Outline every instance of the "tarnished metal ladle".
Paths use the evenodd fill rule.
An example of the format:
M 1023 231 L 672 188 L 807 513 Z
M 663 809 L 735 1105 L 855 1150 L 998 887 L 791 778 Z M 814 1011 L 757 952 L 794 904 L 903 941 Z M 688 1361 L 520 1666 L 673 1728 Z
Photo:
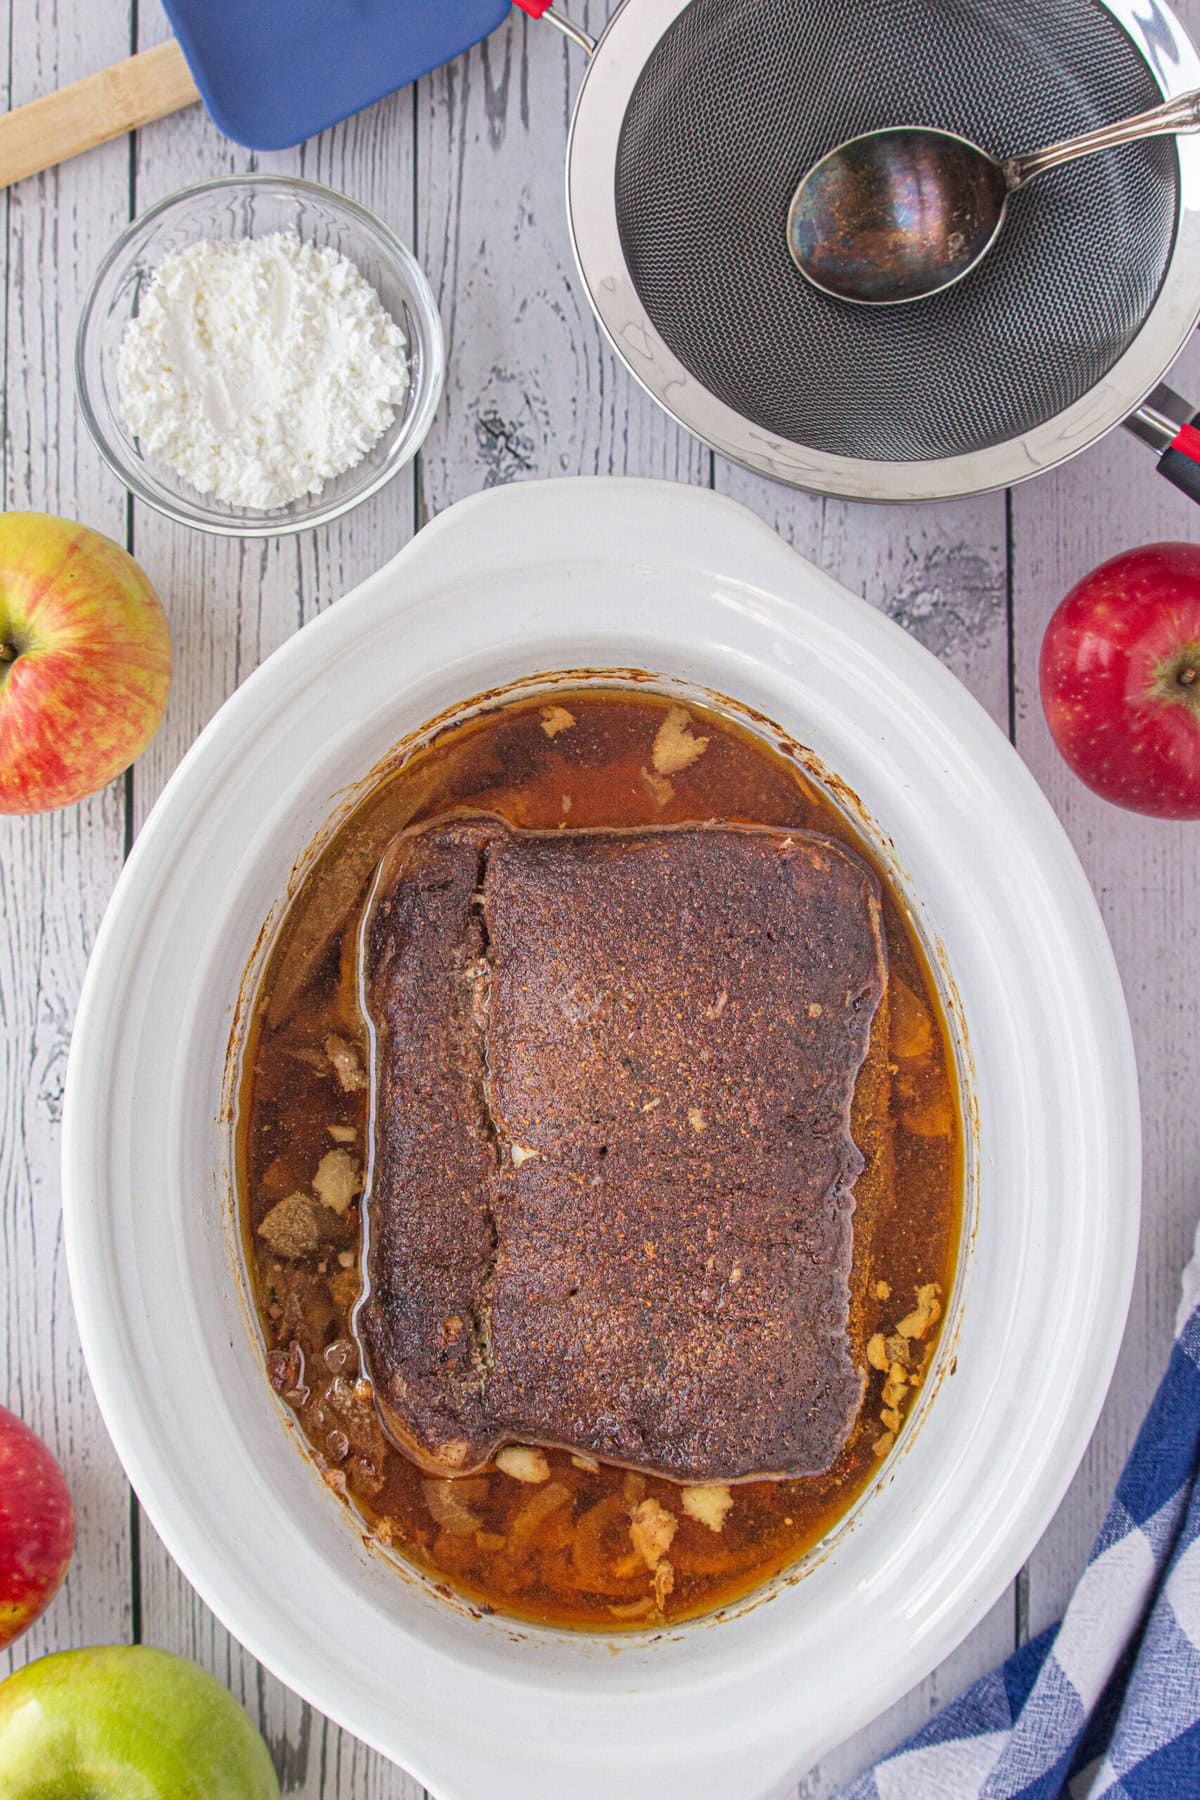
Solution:
M 925 127 L 899 127 L 871 132 L 841 143 L 811 168 L 795 190 L 786 220 L 789 251 L 800 272 L 819 289 L 837 298 L 862 304 L 894 304 L 926 297 L 962 279 L 989 251 L 1003 227 L 1009 197 L 1037 176 L 1061 164 L 1141 138 L 1200 130 L 1200 91 L 1193 91 L 1145 112 L 1034 152 L 998 161 L 974 143 L 951 132 Z

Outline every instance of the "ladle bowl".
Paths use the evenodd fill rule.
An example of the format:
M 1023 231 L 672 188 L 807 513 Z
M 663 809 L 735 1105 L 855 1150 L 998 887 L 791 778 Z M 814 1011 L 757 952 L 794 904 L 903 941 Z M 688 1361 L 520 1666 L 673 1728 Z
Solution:
M 787 217 L 788 250 L 801 274 L 826 294 L 858 304 L 898 304 L 926 297 L 958 282 L 986 256 L 1003 228 L 1010 196 L 1049 169 L 1138 139 L 1200 130 L 1200 91 L 1192 91 L 1154 108 L 1031 153 L 1000 160 L 956 132 L 923 126 L 901 126 L 862 134 L 838 144 L 807 171 L 794 192 Z

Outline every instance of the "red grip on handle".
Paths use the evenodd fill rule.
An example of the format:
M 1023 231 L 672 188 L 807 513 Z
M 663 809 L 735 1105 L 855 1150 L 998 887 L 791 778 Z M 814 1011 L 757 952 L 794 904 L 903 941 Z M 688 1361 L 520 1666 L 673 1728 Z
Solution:
M 1193 420 L 1180 425 L 1175 438 L 1158 460 L 1158 471 L 1192 501 L 1200 502 L 1200 430 Z
M 552 0 L 514 0 L 514 4 L 536 19 L 541 17 L 550 7 Z
M 1194 424 L 1185 423 L 1180 428 L 1170 447 L 1193 462 L 1200 463 L 1200 432 Z

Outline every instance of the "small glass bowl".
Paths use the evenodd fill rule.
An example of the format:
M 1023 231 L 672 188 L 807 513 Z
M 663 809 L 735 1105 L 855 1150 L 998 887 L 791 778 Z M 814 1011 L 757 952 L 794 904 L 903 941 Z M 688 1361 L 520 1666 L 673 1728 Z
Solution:
M 75 370 L 78 399 L 86 425 L 103 457 L 133 494 L 175 521 L 223 535 L 265 539 L 315 527 L 342 516 L 390 481 L 415 454 L 427 434 L 441 396 L 445 370 L 444 337 L 432 290 L 412 255 L 384 223 L 360 205 L 321 186 L 297 178 L 264 174 L 208 180 L 163 199 L 130 224 L 105 256 L 85 301 L 76 337 Z M 267 511 L 241 509 L 201 492 L 145 451 L 122 418 L 117 387 L 117 358 L 124 332 L 164 257 L 200 239 L 234 240 L 290 230 L 306 241 L 330 246 L 348 258 L 372 286 L 409 341 L 410 387 L 392 425 L 356 467 L 326 482 L 320 495 L 304 495 L 285 506 Z

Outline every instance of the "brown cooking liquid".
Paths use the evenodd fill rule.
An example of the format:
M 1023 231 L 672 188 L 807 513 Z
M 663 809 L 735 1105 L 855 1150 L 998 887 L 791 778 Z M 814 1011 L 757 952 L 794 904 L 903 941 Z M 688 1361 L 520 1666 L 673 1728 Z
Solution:
M 653 768 L 653 742 L 673 702 L 652 692 L 628 686 L 561 691 L 511 700 L 442 732 L 381 779 L 332 839 L 291 904 L 257 996 L 239 1109 L 239 1180 L 245 1241 L 271 1383 L 294 1413 L 325 1479 L 355 1506 L 373 1537 L 486 1608 L 554 1624 L 606 1629 L 646 1627 L 704 1612 L 735 1599 L 791 1563 L 828 1531 L 881 1466 L 927 1374 L 954 1268 L 961 1216 L 961 1131 L 945 1022 L 922 951 L 882 869 L 842 813 L 790 758 L 718 711 L 688 704 L 691 731 L 708 745 L 690 766 L 664 775 Z M 895 1191 L 868 1220 L 860 1193 L 854 1243 L 870 1243 L 870 1268 L 858 1268 L 850 1326 L 853 1353 L 869 1379 L 860 1416 L 835 1466 L 823 1477 L 742 1483 L 707 1500 L 708 1523 L 684 1510 L 681 1487 L 553 1450 L 544 1452 L 550 1477 L 530 1484 L 496 1467 L 454 1482 L 430 1481 L 383 1436 L 360 1364 L 351 1315 L 361 1291 L 361 1203 L 344 1192 L 348 1158 L 357 1184 L 366 1150 L 365 1035 L 356 1000 L 355 931 L 371 875 L 388 841 L 406 826 L 464 806 L 527 828 L 629 827 L 715 819 L 812 829 L 845 841 L 874 864 L 882 885 L 888 950 Z M 314 1174 L 333 1148 L 343 1184 L 317 1182 L 342 1208 L 318 1249 L 286 1256 L 258 1228 L 281 1198 L 313 1192 Z M 652 1497 L 677 1521 L 659 1578 L 630 1538 L 633 1508 Z

